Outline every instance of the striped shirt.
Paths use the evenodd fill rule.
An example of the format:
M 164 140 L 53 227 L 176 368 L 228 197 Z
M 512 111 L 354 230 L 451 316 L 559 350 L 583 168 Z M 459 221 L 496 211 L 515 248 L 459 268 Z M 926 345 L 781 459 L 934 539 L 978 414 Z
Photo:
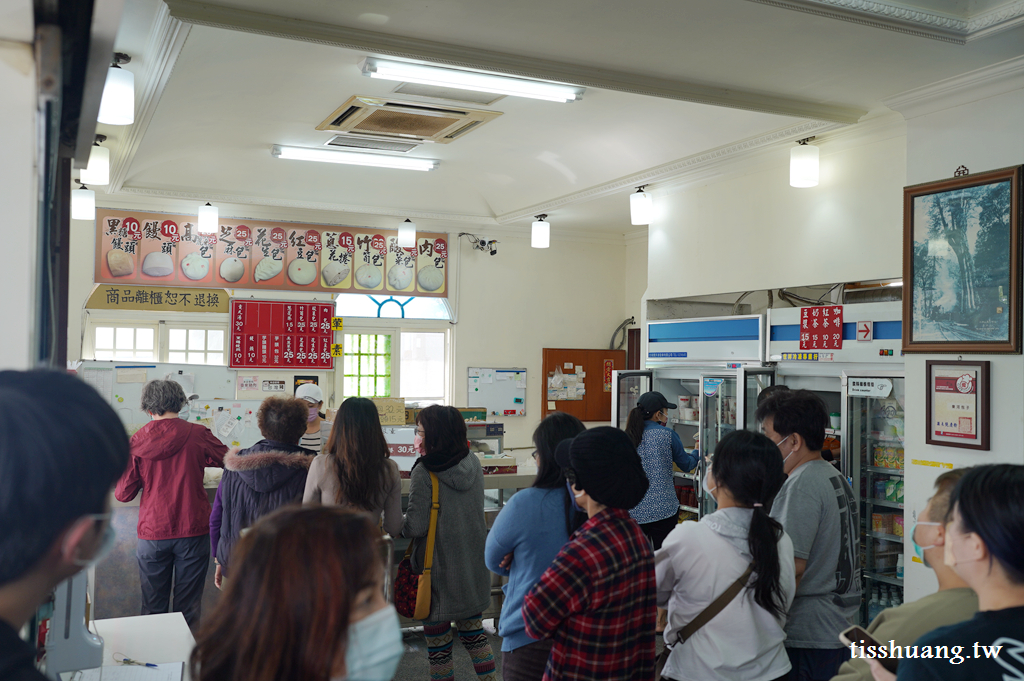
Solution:
M 320 430 L 313 433 L 304 434 L 301 438 L 299 444 L 300 447 L 314 451 L 319 454 L 322 450 L 322 439 Z

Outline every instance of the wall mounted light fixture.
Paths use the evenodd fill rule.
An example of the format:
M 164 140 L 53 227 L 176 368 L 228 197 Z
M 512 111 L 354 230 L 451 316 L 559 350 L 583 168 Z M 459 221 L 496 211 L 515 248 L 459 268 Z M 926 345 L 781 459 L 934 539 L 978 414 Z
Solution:
M 208 203 L 200 206 L 198 210 L 198 226 L 197 231 L 201 234 L 216 234 L 218 230 L 219 216 L 219 209 Z
M 130 71 L 120 68 L 120 64 L 126 64 L 131 61 L 131 57 L 123 53 L 115 53 L 111 66 L 109 67 L 97 118 L 97 122 L 112 125 L 131 125 L 134 121 L 135 96 L 134 89 L 134 75 Z
M 651 194 L 644 191 L 646 185 L 637 186 L 637 192 L 630 196 L 630 203 L 631 225 L 649 225 L 653 215 L 653 198 Z
M 816 137 L 812 136 L 798 141 L 796 147 L 791 148 L 790 169 L 790 186 L 798 188 L 805 188 L 817 186 L 819 181 L 819 151 L 818 147 L 807 144 Z
M 109 148 L 98 146 L 108 138 L 104 135 L 96 135 L 93 147 L 91 147 L 88 163 L 86 168 L 80 171 L 80 183 L 98 186 L 104 186 L 109 184 L 109 161 L 110 159 Z
M 397 239 L 397 246 L 400 248 L 410 248 L 416 246 L 416 224 L 409 219 L 407 219 L 399 225 Z
M 534 248 L 548 248 L 550 245 L 550 223 L 546 222 L 547 214 L 541 214 L 536 216 L 536 221 L 532 223 L 531 240 L 531 246 Z
M 71 218 L 77 220 L 95 220 L 95 192 L 91 190 L 79 180 L 80 188 L 71 190 Z

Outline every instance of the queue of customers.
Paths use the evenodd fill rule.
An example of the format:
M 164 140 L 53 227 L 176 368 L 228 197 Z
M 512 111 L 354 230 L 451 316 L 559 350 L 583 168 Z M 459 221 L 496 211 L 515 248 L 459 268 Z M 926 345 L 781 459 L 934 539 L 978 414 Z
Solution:
M 692 468 L 694 455 L 679 455 L 674 437 L 658 430 L 667 401 L 658 394 L 646 396 L 631 433 L 604 426 L 587 430 L 571 415 L 553 413 L 534 432 L 538 473 L 534 486 L 511 497 L 488 532 L 484 520 L 483 474 L 478 458 L 470 454 L 462 414 L 450 407 L 430 407 L 419 414 L 407 511 L 402 513 L 400 476 L 389 456 L 375 407 L 369 399 L 349 398 L 321 439 L 320 454 L 303 446 L 322 401 L 269 398 L 256 415 L 264 439 L 249 449 L 228 451 L 203 428 L 175 418 L 184 396 L 168 382 L 154 381 L 143 390 L 143 405 L 154 419 L 129 442 L 115 413 L 90 387 L 64 373 L 37 371 L 0 374 L 0 679 L 39 679 L 32 650 L 16 633 L 56 584 L 103 557 L 113 544 L 108 492 L 130 499 L 141 490 L 139 568 L 144 580 L 144 609 L 166 611 L 174 582 L 173 602 L 197 632 L 190 674 L 198 680 L 391 680 L 405 651 L 398 618 L 383 591 L 382 533 L 410 537 L 413 570 L 423 569 L 434 492 L 438 499 L 429 614 L 423 622 L 431 680 L 453 678 L 453 644 L 457 636 L 482 681 L 500 678 L 480 616 L 490 603 L 490 570 L 508 577 L 500 622 L 501 676 L 506 679 L 689 680 L 1024 678 L 1024 466 L 989 465 L 945 473 L 909 536 L 921 560 L 937 574 L 939 593 L 879 614 L 868 633 L 907 652 L 895 675 L 841 643 L 838 635 L 853 623 L 861 596 L 855 499 L 845 479 L 820 456 L 828 414 L 813 392 L 777 390 L 757 407 L 763 433 L 736 431 L 718 443 L 703 482 L 718 508 L 697 522 L 674 523 L 662 537 L 659 504 L 673 461 Z M 195 573 L 212 552 L 221 600 L 200 624 Z M 226 467 L 212 510 L 205 502 L 200 473 L 206 464 Z M 69 406 L 57 417 L 38 395 L 66 394 Z M 659 607 L 663 609 L 665 653 L 656 657 Z M 923 651 L 962 651 L 959 664 Z M 1006 652 L 973 657 L 978 645 Z

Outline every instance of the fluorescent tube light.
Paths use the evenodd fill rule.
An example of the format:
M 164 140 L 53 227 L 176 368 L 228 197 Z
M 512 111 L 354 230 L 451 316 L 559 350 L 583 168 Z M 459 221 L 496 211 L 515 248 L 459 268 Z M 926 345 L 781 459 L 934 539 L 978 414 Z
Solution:
M 434 170 L 439 165 L 438 161 L 430 159 L 390 156 L 382 154 L 377 154 L 330 150 L 317 148 L 307 148 L 278 145 L 273 145 L 271 152 L 273 156 L 284 159 L 314 161 L 377 167 L 426 171 Z
M 570 85 L 448 68 L 372 58 L 365 58 L 361 65 L 362 74 L 374 78 L 499 94 L 539 99 L 564 103 L 580 100 L 586 89 Z

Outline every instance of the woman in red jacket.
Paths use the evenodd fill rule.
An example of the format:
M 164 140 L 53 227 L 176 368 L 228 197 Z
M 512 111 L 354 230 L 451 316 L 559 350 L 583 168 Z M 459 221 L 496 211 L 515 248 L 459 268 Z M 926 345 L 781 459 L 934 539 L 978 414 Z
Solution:
M 202 596 L 210 558 L 209 525 L 211 507 L 203 482 L 204 467 L 223 467 L 223 459 L 227 449 L 206 427 L 180 419 L 178 414 L 187 401 L 181 386 L 173 381 L 152 380 L 143 387 L 140 407 L 153 418 L 131 438 L 131 459 L 115 490 L 115 497 L 122 502 L 130 502 L 142 491 L 139 513 L 137 555 L 140 573 L 143 615 L 168 612 L 173 574 L 174 594 L 173 611 L 182 613 L 190 627 L 194 629 L 199 625 Z

